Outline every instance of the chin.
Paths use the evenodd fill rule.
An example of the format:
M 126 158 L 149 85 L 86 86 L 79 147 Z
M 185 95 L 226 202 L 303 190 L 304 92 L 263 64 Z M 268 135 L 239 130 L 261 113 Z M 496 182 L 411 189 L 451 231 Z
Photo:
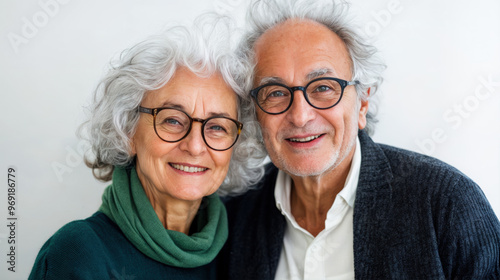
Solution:
M 208 196 L 214 193 L 217 189 L 218 188 L 213 188 L 207 189 L 205 188 L 201 189 L 197 186 L 187 186 L 185 187 L 181 187 L 179 192 L 175 194 L 175 198 L 180 200 L 189 201 L 196 201 L 201 199 L 206 196 Z
M 277 163 L 277 167 L 282 170 L 291 175 L 300 177 L 317 176 L 324 174 L 324 173 L 332 170 L 339 165 L 338 159 L 339 157 L 339 151 L 337 151 L 332 154 L 331 152 L 328 156 L 324 156 L 322 159 L 318 160 L 318 157 L 312 155 L 307 157 L 306 159 L 285 159 L 282 157 L 278 156 L 276 161 L 272 161 Z
M 202 192 L 181 192 L 183 193 L 176 194 L 175 197 L 177 199 L 185 201 L 197 201 L 208 195 L 210 195 L 209 194 Z
M 291 175 L 301 177 L 319 176 L 329 171 L 334 169 L 337 165 L 331 166 L 333 165 L 313 166 L 308 165 L 310 166 L 288 166 L 283 170 L 285 170 Z

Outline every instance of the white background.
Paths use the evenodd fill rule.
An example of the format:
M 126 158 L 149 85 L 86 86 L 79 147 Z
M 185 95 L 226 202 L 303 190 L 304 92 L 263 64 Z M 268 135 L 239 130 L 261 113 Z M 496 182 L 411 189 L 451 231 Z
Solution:
M 84 107 L 90 103 L 92 91 L 107 67 L 109 60 L 126 48 L 174 23 L 188 23 L 204 10 L 231 14 L 242 24 L 246 0 L 185 1 L 159 0 L 135 1 L 54 1 L 1 1 L 0 6 L 0 85 L 2 100 L 0 128 L 0 279 L 26 279 L 41 246 L 59 228 L 69 221 L 88 217 L 97 210 L 105 184 L 96 181 L 80 156 L 82 144 L 75 135 L 75 130 L 84 118 Z M 375 136 L 376 141 L 429 154 L 455 166 L 479 184 L 498 215 L 500 211 L 500 19 L 500 2 L 496 0 L 470 1 L 442 1 L 379 0 L 375 1 L 354 1 L 351 11 L 361 29 L 379 49 L 387 65 L 384 84 L 378 94 L 380 98 L 379 122 Z M 16 273 L 7 271 L 6 254 L 9 232 L 7 226 L 7 168 L 15 166 L 17 184 Z M 482 80 L 494 81 L 486 88 Z M 49 9 L 40 3 L 52 3 Z

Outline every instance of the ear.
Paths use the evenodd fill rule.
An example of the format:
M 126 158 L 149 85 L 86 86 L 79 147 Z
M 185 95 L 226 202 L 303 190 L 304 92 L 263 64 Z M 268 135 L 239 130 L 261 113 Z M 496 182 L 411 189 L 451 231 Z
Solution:
M 360 103 L 361 103 L 360 106 L 358 120 L 358 127 L 359 129 L 363 129 L 366 127 L 367 119 L 366 121 L 366 116 L 368 111 L 369 105 L 369 101 L 367 100 L 361 100 Z M 368 88 L 367 92 L 367 96 L 369 97 L 371 88 Z
M 130 148 L 131 156 L 135 156 L 137 154 L 135 144 L 135 134 L 131 137 L 130 138 Z

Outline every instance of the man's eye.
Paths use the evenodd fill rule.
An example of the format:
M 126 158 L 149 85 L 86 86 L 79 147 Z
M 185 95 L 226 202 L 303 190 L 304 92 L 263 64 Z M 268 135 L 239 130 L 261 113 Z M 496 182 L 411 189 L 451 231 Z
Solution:
M 318 86 L 315 91 L 319 92 L 323 92 L 331 90 L 331 88 L 325 85 L 321 85 L 323 86 Z

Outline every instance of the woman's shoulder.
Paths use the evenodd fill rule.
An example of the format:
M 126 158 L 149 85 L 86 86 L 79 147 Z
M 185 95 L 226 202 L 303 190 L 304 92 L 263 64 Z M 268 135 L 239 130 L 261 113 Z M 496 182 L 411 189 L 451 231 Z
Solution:
M 65 270 L 67 269 L 80 276 L 100 269 L 98 264 L 107 256 L 106 249 L 109 246 L 108 241 L 120 235 L 121 233 L 114 223 L 106 216 L 102 213 L 98 212 L 86 219 L 73 221 L 67 224 L 60 229 L 51 237 L 46 242 L 41 249 L 37 257 L 29 279 L 57 279 L 56 275 L 67 275 Z
M 86 251 L 93 251 L 93 247 L 97 246 L 102 242 L 104 238 L 108 238 L 110 234 L 116 233 L 120 232 L 114 223 L 104 214 L 100 212 L 98 212 L 88 218 L 83 220 L 76 220 L 67 224 L 60 229 L 48 240 L 46 245 L 53 250 L 60 251 L 65 251 L 69 253 L 74 252 L 80 254 Z

